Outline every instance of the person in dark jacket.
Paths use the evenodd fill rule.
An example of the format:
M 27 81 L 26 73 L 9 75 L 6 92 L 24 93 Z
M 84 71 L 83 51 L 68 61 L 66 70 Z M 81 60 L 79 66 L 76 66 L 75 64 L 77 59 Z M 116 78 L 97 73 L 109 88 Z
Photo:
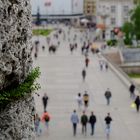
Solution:
M 96 117 L 92 111 L 91 114 L 91 115 L 89 119 L 89 122 L 91 126 L 91 135 L 94 135 L 95 124 L 96 122 Z
M 46 111 L 47 103 L 48 103 L 48 99 L 49 99 L 46 93 L 45 93 L 42 99 L 43 104 L 44 108 L 44 113 Z
M 86 74 L 86 70 L 84 69 L 83 68 L 82 73 L 83 81 L 85 81 Z
M 86 114 L 85 115 L 85 111 L 83 111 L 83 115 L 81 117 L 82 130 L 82 134 L 85 134 L 86 136 L 87 130 L 87 126 L 88 118 Z
M 105 93 L 105 97 L 107 101 L 107 105 L 111 104 L 110 103 L 110 99 L 112 96 L 111 91 L 108 89 L 110 88 L 108 88 Z
M 134 99 L 135 95 L 135 85 L 132 83 L 129 88 L 130 93 L 130 97 Z
M 136 108 L 137 112 L 139 112 L 140 100 L 139 96 L 137 96 L 135 100 Z
M 110 115 L 110 113 L 108 113 L 104 120 L 105 120 L 106 124 L 106 131 L 107 137 L 109 137 L 110 131 L 110 127 L 112 119 Z

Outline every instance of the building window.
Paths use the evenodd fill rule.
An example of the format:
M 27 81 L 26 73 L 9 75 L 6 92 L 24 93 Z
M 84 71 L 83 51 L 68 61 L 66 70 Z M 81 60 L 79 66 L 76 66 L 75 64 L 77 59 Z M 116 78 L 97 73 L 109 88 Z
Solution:
M 111 7 L 111 13 L 115 13 L 116 11 L 116 7 L 117 6 L 113 5 Z
M 127 6 L 123 6 L 123 9 L 124 13 L 128 13 L 129 11 L 129 7 Z
M 115 18 L 111 18 L 111 25 L 116 25 L 116 19 Z

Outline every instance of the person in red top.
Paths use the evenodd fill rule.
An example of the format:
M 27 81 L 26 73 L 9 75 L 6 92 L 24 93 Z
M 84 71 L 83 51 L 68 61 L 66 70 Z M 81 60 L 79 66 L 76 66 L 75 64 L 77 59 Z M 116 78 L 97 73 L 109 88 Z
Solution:
M 89 61 L 89 60 L 86 56 L 85 63 L 86 67 L 88 67 Z
M 42 119 L 41 119 L 44 123 L 45 121 L 45 124 L 48 130 L 49 125 L 50 117 L 49 113 L 46 111 L 45 110 L 42 116 Z

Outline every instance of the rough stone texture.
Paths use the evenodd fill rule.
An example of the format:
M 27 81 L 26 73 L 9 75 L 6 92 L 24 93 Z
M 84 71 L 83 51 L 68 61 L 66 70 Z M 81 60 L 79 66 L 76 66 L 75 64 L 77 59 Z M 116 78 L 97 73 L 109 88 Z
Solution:
M 31 96 L 30 98 L 26 98 L 22 100 L 17 101 L 8 105 L 5 109 L 0 110 L 0 140 L 34 140 L 35 138 L 34 131 L 33 133 L 34 128 L 33 123 L 33 119 L 31 110 L 33 109 L 34 105 L 34 100 Z
M 31 51 L 31 39 L 32 35 L 31 30 L 31 11 L 30 0 L 0 0 L 0 90 L 13 88 L 25 80 L 26 77 L 32 67 Z M 30 140 L 34 139 L 33 122 L 31 114 L 34 103 L 33 99 L 29 96 L 28 98 L 17 101 L 13 103 L 9 103 L 5 108 L 0 107 L 0 140 Z
M 30 0 L 0 0 L 0 90 L 9 86 L 17 85 L 17 83 L 19 83 L 23 81 L 26 77 L 31 67 L 32 63 L 30 51 L 31 43 L 31 35 L 32 37 L 31 30 L 31 13 Z

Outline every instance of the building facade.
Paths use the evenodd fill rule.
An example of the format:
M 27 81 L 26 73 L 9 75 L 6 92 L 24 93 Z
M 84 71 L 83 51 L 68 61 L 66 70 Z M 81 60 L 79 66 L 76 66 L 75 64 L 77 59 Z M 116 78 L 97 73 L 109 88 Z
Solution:
M 31 0 L 32 10 L 32 14 L 35 15 L 36 15 L 37 11 L 38 6 L 40 10 L 40 14 L 43 15 L 70 15 L 79 14 L 83 14 L 83 0 Z
M 96 14 L 96 1 L 94 0 L 84 0 L 84 15 L 87 16 L 95 16 Z
M 110 31 L 117 27 L 122 27 L 123 23 L 130 20 L 130 16 L 129 12 L 134 8 L 133 0 L 98 0 L 97 3 L 96 7 L 97 13 L 96 17 L 97 23 L 98 24 L 103 24 L 106 28 L 106 38 L 109 39 L 110 39 Z

